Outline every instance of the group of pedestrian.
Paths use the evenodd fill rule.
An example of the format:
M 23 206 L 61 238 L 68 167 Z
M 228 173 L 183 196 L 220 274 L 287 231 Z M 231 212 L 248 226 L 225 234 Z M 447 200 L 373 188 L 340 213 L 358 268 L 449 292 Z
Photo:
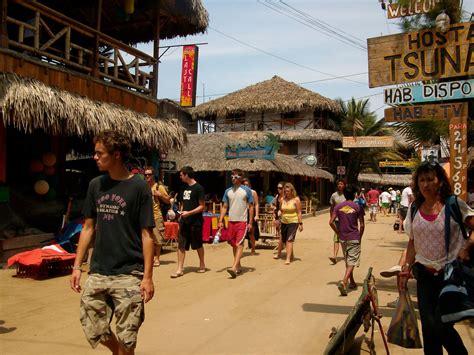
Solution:
M 169 202 L 169 195 L 153 179 L 153 168 L 145 169 L 145 181 L 128 171 L 126 164 L 131 151 L 131 144 L 124 135 L 114 131 L 105 131 L 94 138 L 94 159 L 100 172 L 106 173 L 93 179 L 89 184 L 83 211 L 85 219 L 70 280 L 70 287 L 77 293 L 81 292 L 82 263 L 90 245 L 94 245 L 89 276 L 84 285 L 80 307 L 80 320 L 86 337 L 92 347 L 102 344 L 115 354 L 134 354 L 138 331 L 144 319 L 144 304 L 154 298 L 153 265 L 159 263 L 159 251 L 163 213 L 158 212 L 160 201 Z M 414 171 L 413 186 L 402 190 L 399 213 L 404 216 L 406 231 L 409 237 L 407 248 L 400 260 L 401 267 L 397 274 L 401 288 L 405 288 L 410 274 L 416 279 L 425 354 L 442 354 L 443 347 L 451 354 L 468 354 L 467 350 L 452 323 L 440 322 L 438 298 L 443 282 L 443 266 L 456 258 L 466 260 L 474 243 L 472 233 L 464 240 L 459 223 L 451 220 L 449 252 L 445 250 L 445 204 L 452 191 L 445 171 L 436 163 L 424 162 Z M 337 284 L 340 294 L 345 297 L 349 289 L 358 287 L 353 274 L 354 268 L 360 264 L 361 242 L 364 232 L 364 209 L 359 200 L 360 194 L 342 181 L 337 181 L 338 191 L 331 198 L 331 214 L 329 223 L 342 246 L 345 263 L 343 280 Z M 228 232 L 233 254 L 233 266 L 227 271 L 232 279 L 242 272 L 243 241 L 247 232 L 253 230 L 255 218 L 255 196 L 250 188 L 242 184 L 244 178 L 242 170 L 234 169 L 231 174 L 232 186 L 225 191 L 218 226 L 224 228 L 224 215 L 229 214 Z M 178 197 L 180 204 L 180 232 L 178 242 L 178 267 L 172 278 L 183 276 L 185 253 L 190 247 L 198 253 L 200 263 L 198 272 L 206 272 L 202 239 L 202 213 L 204 209 L 204 189 L 194 178 L 192 167 L 184 167 L 179 171 L 184 187 Z M 286 264 L 290 264 L 293 258 L 293 245 L 297 231 L 303 231 L 301 204 L 292 183 L 278 183 L 278 193 L 274 200 L 275 225 L 279 226 L 281 234 L 276 257 L 280 257 L 286 243 Z M 457 199 L 463 221 L 470 230 L 474 229 L 474 211 L 464 201 Z M 365 196 L 370 208 L 376 201 L 372 188 Z M 115 315 L 116 332 L 112 331 L 110 325 Z

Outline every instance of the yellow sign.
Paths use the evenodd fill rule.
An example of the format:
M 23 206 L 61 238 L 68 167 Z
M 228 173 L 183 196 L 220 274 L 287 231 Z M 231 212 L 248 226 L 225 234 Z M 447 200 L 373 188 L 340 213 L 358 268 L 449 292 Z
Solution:
M 379 167 L 398 167 L 411 168 L 415 168 L 417 164 L 418 163 L 414 160 L 408 160 L 404 161 L 380 161 L 379 163 Z
M 394 138 L 391 136 L 351 136 L 349 137 L 343 137 L 343 148 L 366 148 L 387 147 L 393 147 L 394 143 Z
M 432 29 L 373 38 L 367 39 L 368 45 L 369 88 L 411 82 L 474 75 L 474 22 L 454 23 L 445 33 Z

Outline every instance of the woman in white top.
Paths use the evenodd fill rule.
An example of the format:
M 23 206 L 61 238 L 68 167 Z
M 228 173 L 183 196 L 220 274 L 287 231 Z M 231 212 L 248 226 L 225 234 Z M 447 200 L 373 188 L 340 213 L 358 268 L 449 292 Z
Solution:
M 432 355 L 438 354 L 443 355 L 443 346 L 449 354 L 468 354 L 460 336 L 454 328 L 452 323 L 442 323 L 438 309 L 438 298 L 443 284 L 443 269 L 445 264 L 457 258 L 467 261 L 469 249 L 474 247 L 474 238 L 464 239 L 459 225 L 451 216 L 450 229 L 449 254 L 446 253 L 445 238 L 445 201 L 452 193 L 450 184 L 443 168 L 438 163 L 424 162 L 417 168 L 413 177 L 413 194 L 416 200 L 410 205 L 405 222 L 405 230 L 410 237 L 406 252 L 406 263 L 402 268 L 400 275 L 401 288 L 406 288 L 407 278 L 411 268 L 417 283 L 417 289 L 418 305 L 422 326 L 424 353 Z M 474 228 L 474 211 L 468 207 L 464 201 L 457 199 L 463 220 L 468 228 Z M 414 205 L 417 207 L 416 214 L 411 218 Z

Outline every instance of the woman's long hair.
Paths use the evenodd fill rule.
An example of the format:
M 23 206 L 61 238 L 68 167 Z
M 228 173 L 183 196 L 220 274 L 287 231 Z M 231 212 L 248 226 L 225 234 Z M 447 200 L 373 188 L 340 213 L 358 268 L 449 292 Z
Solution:
M 294 187 L 294 185 L 288 182 L 284 184 L 284 188 L 289 188 L 291 192 L 291 198 L 294 198 L 298 196 Z M 283 192 L 283 196 L 285 196 L 284 194 Z
M 421 193 L 419 187 L 418 183 L 418 179 L 420 175 L 428 174 L 434 172 L 434 173 L 440 182 L 440 187 L 438 193 L 439 199 L 443 204 L 448 196 L 452 195 L 452 191 L 450 183 L 447 176 L 446 172 L 438 163 L 425 161 L 418 166 L 414 173 L 413 178 L 413 193 L 415 197 L 415 205 L 419 208 L 425 199 Z

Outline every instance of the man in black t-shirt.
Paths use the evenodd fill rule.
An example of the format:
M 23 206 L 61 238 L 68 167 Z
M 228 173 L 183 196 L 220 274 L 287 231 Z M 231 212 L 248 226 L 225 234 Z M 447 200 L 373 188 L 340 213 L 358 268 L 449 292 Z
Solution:
M 84 291 L 81 298 L 80 317 L 84 332 L 89 342 L 94 348 L 100 343 L 110 349 L 113 353 L 134 354 L 138 330 L 144 319 L 144 304 L 154 296 L 154 287 L 152 277 L 153 267 L 154 241 L 152 231 L 154 224 L 151 190 L 143 180 L 129 172 L 125 164 L 130 154 L 131 146 L 129 140 L 123 135 L 114 131 L 105 131 L 94 138 L 95 148 L 94 158 L 100 171 L 108 173 L 92 180 L 89 185 L 83 211 L 85 218 L 85 223 L 80 236 L 76 257 L 70 281 L 71 288 L 76 292 L 81 292 L 80 280 L 82 271 L 81 265 L 90 244 L 93 243 L 93 253 L 90 268 L 90 274 L 84 286 Z M 115 314 L 116 334 L 111 331 L 110 324 Z
M 194 172 L 191 167 L 185 166 L 180 171 L 180 177 L 185 185 L 178 196 L 178 200 L 180 204 L 180 228 L 178 242 L 178 263 L 176 272 L 170 275 L 171 278 L 176 278 L 184 275 L 184 267 L 185 253 L 190 247 L 198 253 L 200 264 L 198 272 L 203 273 L 206 271 L 204 259 L 204 250 L 202 240 L 202 228 L 203 222 L 202 213 L 205 208 L 205 193 L 203 188 L 194 178 Z

